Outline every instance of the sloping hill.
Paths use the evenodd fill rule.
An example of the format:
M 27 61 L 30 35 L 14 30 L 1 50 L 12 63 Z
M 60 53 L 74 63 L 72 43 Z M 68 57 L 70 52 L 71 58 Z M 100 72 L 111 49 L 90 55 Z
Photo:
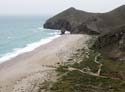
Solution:
M 125 5 L 121 6 L 109 12 L 105 13 L 99 15 L 99 17 L 103 20 L 104 24 L 108 25 L 109 27 L 113 27 L 113 28 L 117 26 L 119 26 L 125 24 Z
M 105 56 L 107 56 L 113 59 L 122 60 L 120 61 L 125 61 L 125 25 L 121 25 L 123 26 L 120 26 L 109 32 L 105 34 L 100 35 L 97 39 L 93 46 L 95 50 L 96 49 L 98 51 L 99 51 Z
M 98 35 L 98 37 L 94 45 L 93 46 L 95 50 L 101 51 L 101 53 L 109 57 L 121 60 L 125 60 L 125 40 L 125 5 L 123 5 L 109 12 L 103 13 L 91 13 L 75 9 L 76 8 L 70 8 L 49 19 L 48 19 L 44 25 L 44 28 L 46 28 L 60 30 L 66 30 L 70 32 L 72 34 L 81 34 Z
M 72 33 L 80 33 L 78 32 L 80 31 L 76 32 L 76 28 L 82 24 L 88 22 L 92 20 L 94 20 L 94 18 L 96 15 L 97 14 L 85 12 L 80 10 L 76 10 L 75 8 L 70 8 L 66 10 L 47 20 L 45 24 L 44 23 L 44 28 L 54 29 L 61 30 L 62 28 L 66 30 L 71 32 Z
M 70 58 L 70 62 L 75 60 L 76 62 L 69 64 L 59 65 L 61 66 L 57 68 L 57 71 L 59 75 L 59 79 L 49 88 L 51 92 L 124 92 L 125 90 L 125 61 L 125 10 L 125 5 L 123 5 L 109 12 L 105 13 L 90 13 L 74 9 L 75 8 L 71 8 L 67 10 L 66 10 L 59 14 L 53 17 L 46 21 L 44 25 L 45 28 L 61 30 L 62 29 L 64 29 L 68 31 L 73 34 L 83 34 L 96 35 L 96 39 L 91 47 L 87 53 L 85 49 L 80 49 L 77 54 L 75 54 Z M 96 74 L 97 76 L 94 75 Z
M 109 12 L 105 13 L 91 13 L 75 9 L 76 8 L 70 8 L 64 11 L 49 19 L 48 19 L 44 25 L 44 28 L 54 29 L 59 30 L 64 29 L 72 33 L 88 33 L 88 34 L 92 32 L 93 34 L 98 33 L 96 34 L 101 34 L 109 32 L 113 29 L 112 28 L 125 24 L 125 5 L 124 5 L 122 6 L 121 6 Z

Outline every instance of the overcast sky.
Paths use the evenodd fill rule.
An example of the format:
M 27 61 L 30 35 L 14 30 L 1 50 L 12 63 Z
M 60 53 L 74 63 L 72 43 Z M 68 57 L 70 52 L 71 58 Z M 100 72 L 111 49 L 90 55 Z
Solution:
M 36 15 L 47 14 L 51 14 L 53 15 L 66 9 L 70 7 L 74 7 L 81 10 L 92 12 L 106 12 L 111 10 L 121 5 L 125 4 L 125 0 L 0 0 L 0 15 Z

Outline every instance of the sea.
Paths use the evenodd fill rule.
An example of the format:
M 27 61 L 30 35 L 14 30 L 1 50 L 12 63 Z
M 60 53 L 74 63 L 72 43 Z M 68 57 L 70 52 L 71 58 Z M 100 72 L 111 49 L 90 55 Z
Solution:
M 47 43 L 60 36 L 58 30 L 53 30 L 45 29 L 44 30 L 43 25 L 45 22 L 50 16 L 0 16 L 0 63 L 4 62 L 13 58 L 17 56 L 18 55 L 23 54 L 23 53 L 31 51 L 40 46 Z

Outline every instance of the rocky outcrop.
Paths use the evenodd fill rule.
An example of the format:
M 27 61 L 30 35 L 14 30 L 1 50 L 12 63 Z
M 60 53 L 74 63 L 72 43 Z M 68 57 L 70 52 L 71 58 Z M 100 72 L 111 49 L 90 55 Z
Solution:
M 44 28 L 54 29 L 59 30 L 63 29 L 62 28 L 70 32 L 71 33 L 82 33 L 84 32 L 80 30 L 82 30 L 81 27 L 82 26 L 84 25 L 84 28 L 88 29 L 86 30 L 91 30 L 92 26 L 91 28 L 92 25 L 96 32 L 94 33 L 98 33 L 98 30 L 95 29 L 97 29 L 95 25 L 91 24 L 90 26 L 86 25 L 92 22 L 90 21 L 97 21 L 96 17 L 95 19 L 96 14 L 92 13 L 88 13 L 83 11 L 77 10 L 74 8 L 70 8 L 57 15 L 53 17 L 46 21 L 45 25 L 44 23 Z
M 120 43 L 120 47 L 121 51 L 124 51 L 125 53 L 125 32 L 121 39 Z
M 119 7 L 116 9 L 112 11 L 105 13 L 91 13 L 75 9 L 76 8 L 70 8 L 49 19 L 48 19 L 44 25 L 44 28 L 52 29 L 61 30 L 62 28 L 70 32 L 71 33 L 75 33 L 73 34 L 79 33 L 96 34 L 102 34 L 108 32 L 110 32 L 112 28 L 116 27 L 117 26 L 121 26 L 119 25 L 125 24 L 125 12 L 124 14 L 125 9 L 125 5 L 122 5 L 124 6 Z
M 99 51 L 104 55 L 114 59 L 123 60 L 125 60 L 125 25 L 121 26 L 108 33 L 104 34 L 99 36 L 93 46 L 94 48 L 95 49 Z
M 125 5 L 123 5 L 109 12 L 105 13 L 92 13 L 79 10 L 78 10 L 74 8 L 70 8 L 47 20 L 45 24 L 44 23 L 44 28 L 54 29 L 59 30 L 63 29 L 68 31 L 72 34 L 85 34 L 94 35 L 98 35 L 98 37 L 94 45 L 93 44 L 94 49 L 98 50 L 99 51 L 106 56 L 107 56 L 114 59 L 125 60 Z

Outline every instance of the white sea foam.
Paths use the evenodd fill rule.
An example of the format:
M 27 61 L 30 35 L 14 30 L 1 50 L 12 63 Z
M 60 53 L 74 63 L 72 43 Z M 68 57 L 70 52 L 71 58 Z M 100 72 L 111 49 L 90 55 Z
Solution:
M 40 29 L 40 30 L 44 28 L 42 27 L 37 28 Z
M 56 38 L 60 37 L 60 35 L 55 35 L 57 36 L 46 38 L 47 39 L 42 39 L 38 42 L 35 42 L 27 45 L 26 47 L 22 48 L 17 48 L 12 51 L 14 52 L 8 53 L 4 55 L 0 58 L 0 63 L 2 63 L 15 57 L 26 52 L 28 52 L 32 51 L 42 45 L 46 44 L 50 42 Z

